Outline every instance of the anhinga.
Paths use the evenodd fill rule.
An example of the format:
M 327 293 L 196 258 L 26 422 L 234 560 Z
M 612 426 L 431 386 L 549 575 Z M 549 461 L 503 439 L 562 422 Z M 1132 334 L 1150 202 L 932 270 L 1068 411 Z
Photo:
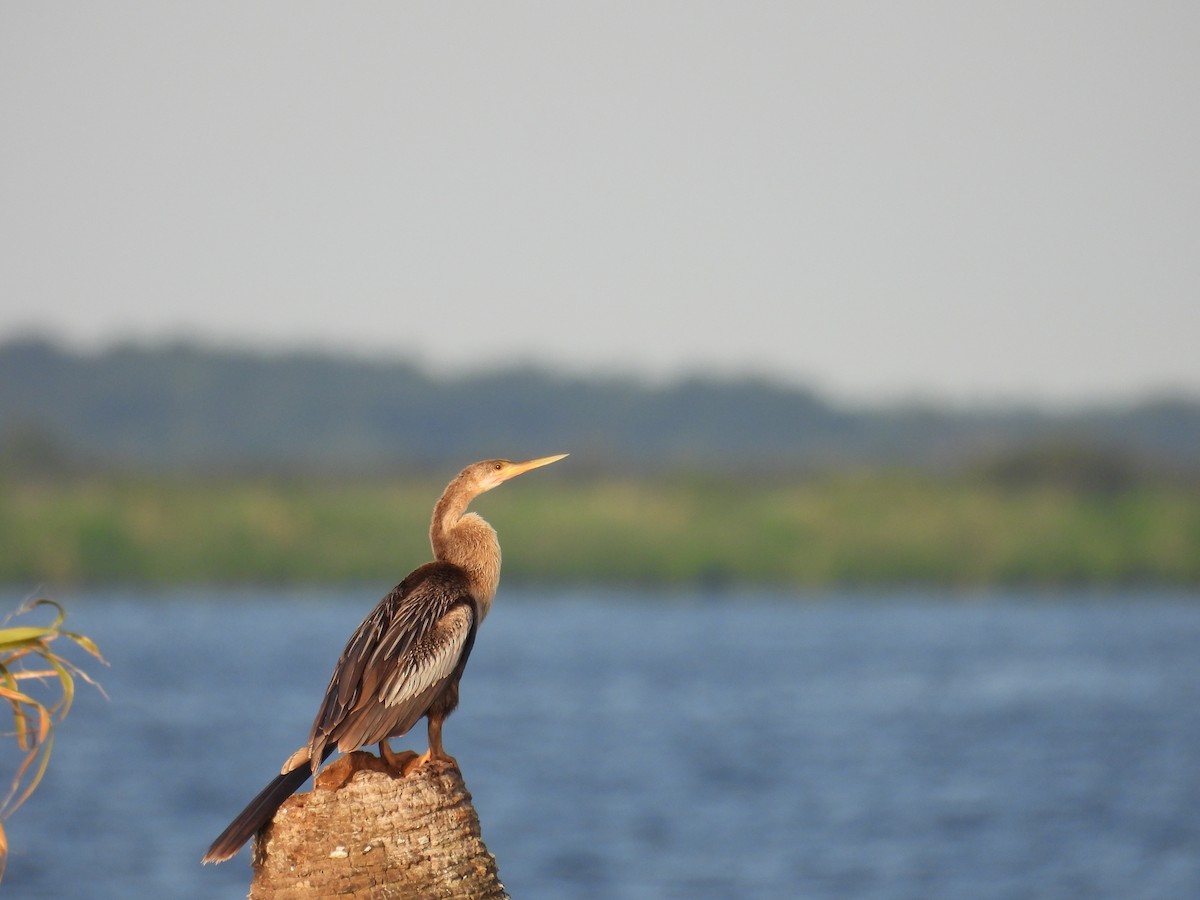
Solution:
M 430 535 L 435 560 L 419 567 L 383 598 L 351 636 L 336 665 L 313 725 L 308 743 L 285 761 L 281 774 L 265 787 L 215 840 L 204 858 L 204 863 L 228 860 L 272 817 L 281 804 L 305 782 L 335 750 L 346 753 L 375 744 L 389 761 L 395 760 L 386 740 L 406 734 L 421 717 L 427 717 L 429 749 L 415 764 L 446 757 L 441 738 L 442 723 L 458 704 L 458 686 L 479 626 L 487 614 L 498 585 L 501 555 L 496 532 L 486 521 L 466 508 L 475 497 L 524 472 L 561 460 L 566 454 L 515 463 L 505 460 L 487 460 L 471 464 L 452 480 L 434 507 Z

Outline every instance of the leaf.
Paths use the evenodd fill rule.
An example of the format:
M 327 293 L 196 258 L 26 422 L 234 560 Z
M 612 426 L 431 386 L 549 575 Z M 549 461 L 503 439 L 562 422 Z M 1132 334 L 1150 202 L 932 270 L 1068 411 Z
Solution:
M 55 719 L 61 719 L 69 712 L 75 696 L 76 680 L 81 678 L 103 691 L 82 669 L 54 652 L 50 645 L 58 636 L 65 636 L 85 652 L 107 665 L 95 643 L 84 635 L 63 630 L 61 626 L 65 618 L 65 609 L 54 600 L 39 599 L 21 606 L 14 614 L 22 614 L 48 605 L 55 610 L 54 621 L 48 626 L 11 626 L 0 629 L 0 702 L 7 702 L 11 709 L 14 727 L 12 734 L 18 747 L 25 754 L 13 777 L 7 794 L 0 802 L 0 878 L 2 878 L 7 856 L 7 841 L 2 822 L 26 801 L 39 785 L 47 769 L 54 741 L 53 728 Z M 20 682 L 36 682 L 42 685 L 39 694 L 57 680 L 57 699 L 48 705 L 32 693 L 19 687 Z
M 94 641 L 85 635 L 67 631 L 62 631 L 61 634 L 72 640 L 79 646 L 102 663 L 108 665 L 107 661 L 103 657 Z
M 50 606 L 56 610 L 56 616 L 49 628 L 54 631 L 58 631 L 66 616 L 64 608 L 57 602 L 48 598 L 39 598 L 24 604 L 15 611 L 17 615 L 23 614 L 42 606 Z
M 15 775 L 9 794 L 0 806 L 0 810 L 4 819 L 22 805 L 32 794 L 39 784 L 48 766 L 54 738 L 50 737 L 34 751 L 26 756 Z M 36 760 L 40 760 L 38 765 L 25 788 L 15 800 L 14 797 L 30 766 Z
M 12 627 L 0 629 L 0 649 L 6 649 L 11 646 L 24 645 L 30 643 L 53 639 L 58 634 L 51 629 L 33 626 L 26 626 L 22 627 Z
M 53 707 L 53 711 L 61 718 L 66 716 L 73 702 L 75 691 L 74 679 L 64 664 L 52 656 L 47 659 L 57 674 L 62 688 L 62 696 L 59 702 Z
M 36 705 L 38 702 L 28 695 L 4 686 L 0 686 L 0 698 L 2 698 L 25 704 Z

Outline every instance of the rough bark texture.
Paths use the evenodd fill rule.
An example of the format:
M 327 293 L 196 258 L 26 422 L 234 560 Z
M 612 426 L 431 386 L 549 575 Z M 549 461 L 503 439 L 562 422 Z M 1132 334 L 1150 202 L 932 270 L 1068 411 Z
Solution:
M 310 900 L 314 898 L 446 898 L 450 900 L 506 900 L 507 896 L 499 880 L 495 860 L 482 841 L 478 818 L 457 765 L 433 761 L 404 776 L 370 753 L 359 751 L 338 759 L 320 774 L 313 791 L 290 797 L 255 841 L 251 900 Z

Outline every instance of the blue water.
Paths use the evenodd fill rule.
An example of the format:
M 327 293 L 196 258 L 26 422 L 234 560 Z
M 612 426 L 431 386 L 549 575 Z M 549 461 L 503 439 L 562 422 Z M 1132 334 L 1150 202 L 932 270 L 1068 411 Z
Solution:
M 446 727 L 446 745 L 459 760 L 505 884 L 515 898 L 1145 898 L 1200 898 L 1200 597 L 922 597 L 676 596 L 528 593 L 505 589 L 486 623 L 463 683 L 462 705 Z M 2 893 L 19 898 L 244 898 L 249 882 L 248 853 L 218 867 L 198 865 L 210 840 L 304 740 L 336 654 L 379 590 L 337 592 L 193 592 L 154 596 L 125 593 L 69 597 L 70 626 L 95 636 L 112 665 L 99 674 L 110 699 L 84 687 L 60 732 L 43 786 L 7 823 L 12 853 Z

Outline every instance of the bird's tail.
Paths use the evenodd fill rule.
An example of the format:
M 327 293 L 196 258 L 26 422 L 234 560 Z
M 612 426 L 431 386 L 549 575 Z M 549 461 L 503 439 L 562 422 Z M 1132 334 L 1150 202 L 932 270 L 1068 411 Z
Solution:
M 256 832 L 270 821 L 283 802 L 304 784 L 312 774 L 312 768 L 306 760 L 302 765 L 273 779 L 245 808 L 214 841 L 203 858 L 202 863 L 218 863 L 231 859 Z M 322 761 L 330 755 L 334 748 L 328 746 L 322 756 Z

